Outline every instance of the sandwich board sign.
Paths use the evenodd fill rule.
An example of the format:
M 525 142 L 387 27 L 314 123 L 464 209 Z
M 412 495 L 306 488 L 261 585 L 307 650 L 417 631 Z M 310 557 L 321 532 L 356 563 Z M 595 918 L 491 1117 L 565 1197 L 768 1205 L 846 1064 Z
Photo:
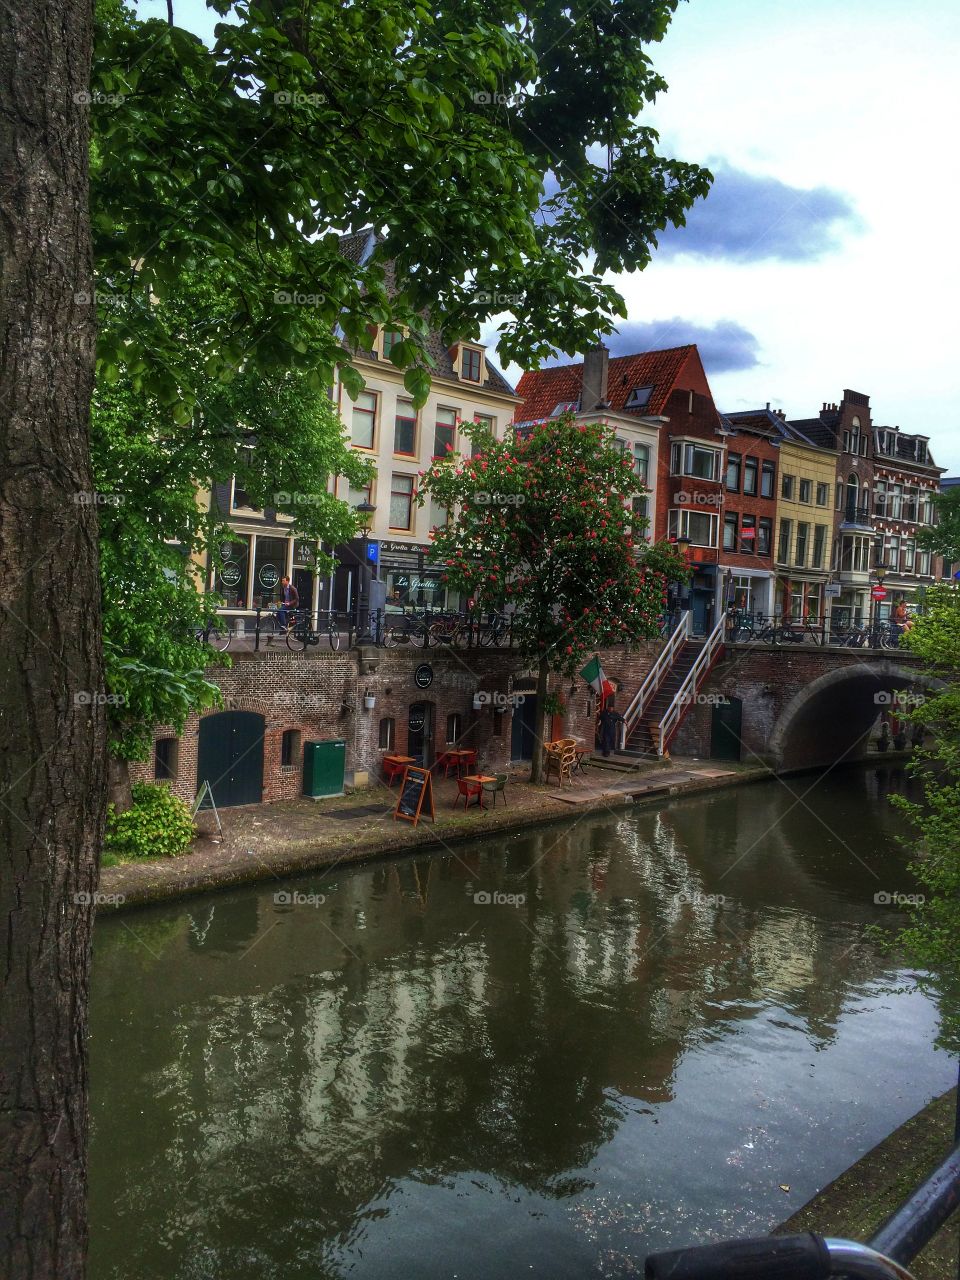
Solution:
M 432 777 L 429 769 L 418 766 L 408 765 L 405 770 L 395 811 L 393 817 L 409 821 L 416 826 L 421 816 L 429 815 L 431 821 L 435 821 L 435 815 L 432 788 Z

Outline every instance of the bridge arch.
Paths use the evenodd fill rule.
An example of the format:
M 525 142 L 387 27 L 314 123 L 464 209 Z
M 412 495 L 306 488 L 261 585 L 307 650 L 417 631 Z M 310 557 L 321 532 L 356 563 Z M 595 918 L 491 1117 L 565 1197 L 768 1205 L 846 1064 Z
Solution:
M 823 673 L 796 691 L 785 704 L 774 725 L 768 744 L 769 762 L 777 769 L 801 768 L 861 758 L 866 748 L 866 739 L 879 715 L 895 693 L 924 688 L 936 683 L 915 668 L 891 659 L 876 659 L 853 662 Z

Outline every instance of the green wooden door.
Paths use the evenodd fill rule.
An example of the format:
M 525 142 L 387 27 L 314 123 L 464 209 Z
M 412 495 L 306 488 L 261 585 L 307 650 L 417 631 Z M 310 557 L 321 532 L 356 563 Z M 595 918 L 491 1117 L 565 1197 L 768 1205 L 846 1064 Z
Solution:
M 264 717 L 256 713 L 243 711 L 229 711 L 204 717 L 200 721 L 197 780 L 198 790 L 206 780 L 210 782 L 217 808 L 246 804 L 256 804 L 262 801 L 263 777 Z
M 710 756 L 715 759 L 730 761 L 740 761 L 741 754 L 742 700 L 728 697 L 725 703 L 714 706 L 712 711 Z

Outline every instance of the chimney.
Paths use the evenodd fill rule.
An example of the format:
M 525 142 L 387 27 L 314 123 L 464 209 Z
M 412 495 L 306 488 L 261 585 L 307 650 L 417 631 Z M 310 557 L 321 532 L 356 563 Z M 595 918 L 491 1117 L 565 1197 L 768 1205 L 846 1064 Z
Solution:
M 609 408 L 607 399 L 609 350 L 602 342 L 595 347 L 584 352 L 581 406 L 581 412 L 590 412 L 597 408 Z

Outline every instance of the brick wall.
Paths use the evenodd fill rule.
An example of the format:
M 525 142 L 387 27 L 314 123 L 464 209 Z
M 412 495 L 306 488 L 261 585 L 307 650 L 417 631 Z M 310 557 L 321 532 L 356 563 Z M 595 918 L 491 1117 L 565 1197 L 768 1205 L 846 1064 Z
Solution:
M 431 761 L 447 746 L 448 717 L 459 716 L 459 745 L 476 748 L 485 768 L 502 769 L 511 759 L 514 681 L 536 676 L 516 655 L 501 650 L 387 650 L 370 648 L 342 653 L 299 655 L 284 652 L 234 655 L 232 668 L 208 672 L 223 691 L 225 711 L 252 711 L 264 717 L 263 800 L 269 802 L 298 796 L 302 786 L 302 748 L 304 741 L 343 738 L 347 742 L 347 771 L 367 770 L 371 778 L 382 776 L 382 756 L 391 752 L 410 755 L 410 705 L 424 702 L 433 727 Z M 624 710 L 659 651 L 660 641 L 603 650 L 600 660 L 609 678 L 621 686 L 617 705 Z M 576 695 L 569 697 L 570 680 L 551 679 L 551 689 L 564 695 L 567 711 L 547 725 L 548 737 L 579 736 L 593 743 L 595 705 L 583 680 L 575 679 Z M 190 802 L 196 793 L 200 716 L 192 715 L 179 739 L 173 790 Z M 299 734 L 291 766 L 282 766 L 283 734 L 290 729 Z M 130 766 L 133 781 L 154 779 L 154 761 Z M 418 688 L 413 675 L 422 664 L 432 668 L 433 680 L 426 689 Z M 381 721 L 393 719 L 393 745 L 381 748 Z M 482 709 L 474 710 L 472 700 L 479 690 L 487 696 Z M 175 736 L 168 725 L 155 730 L 155 739 Z M 376 698 L 373 710 L 364 709 L 364 695 Z

